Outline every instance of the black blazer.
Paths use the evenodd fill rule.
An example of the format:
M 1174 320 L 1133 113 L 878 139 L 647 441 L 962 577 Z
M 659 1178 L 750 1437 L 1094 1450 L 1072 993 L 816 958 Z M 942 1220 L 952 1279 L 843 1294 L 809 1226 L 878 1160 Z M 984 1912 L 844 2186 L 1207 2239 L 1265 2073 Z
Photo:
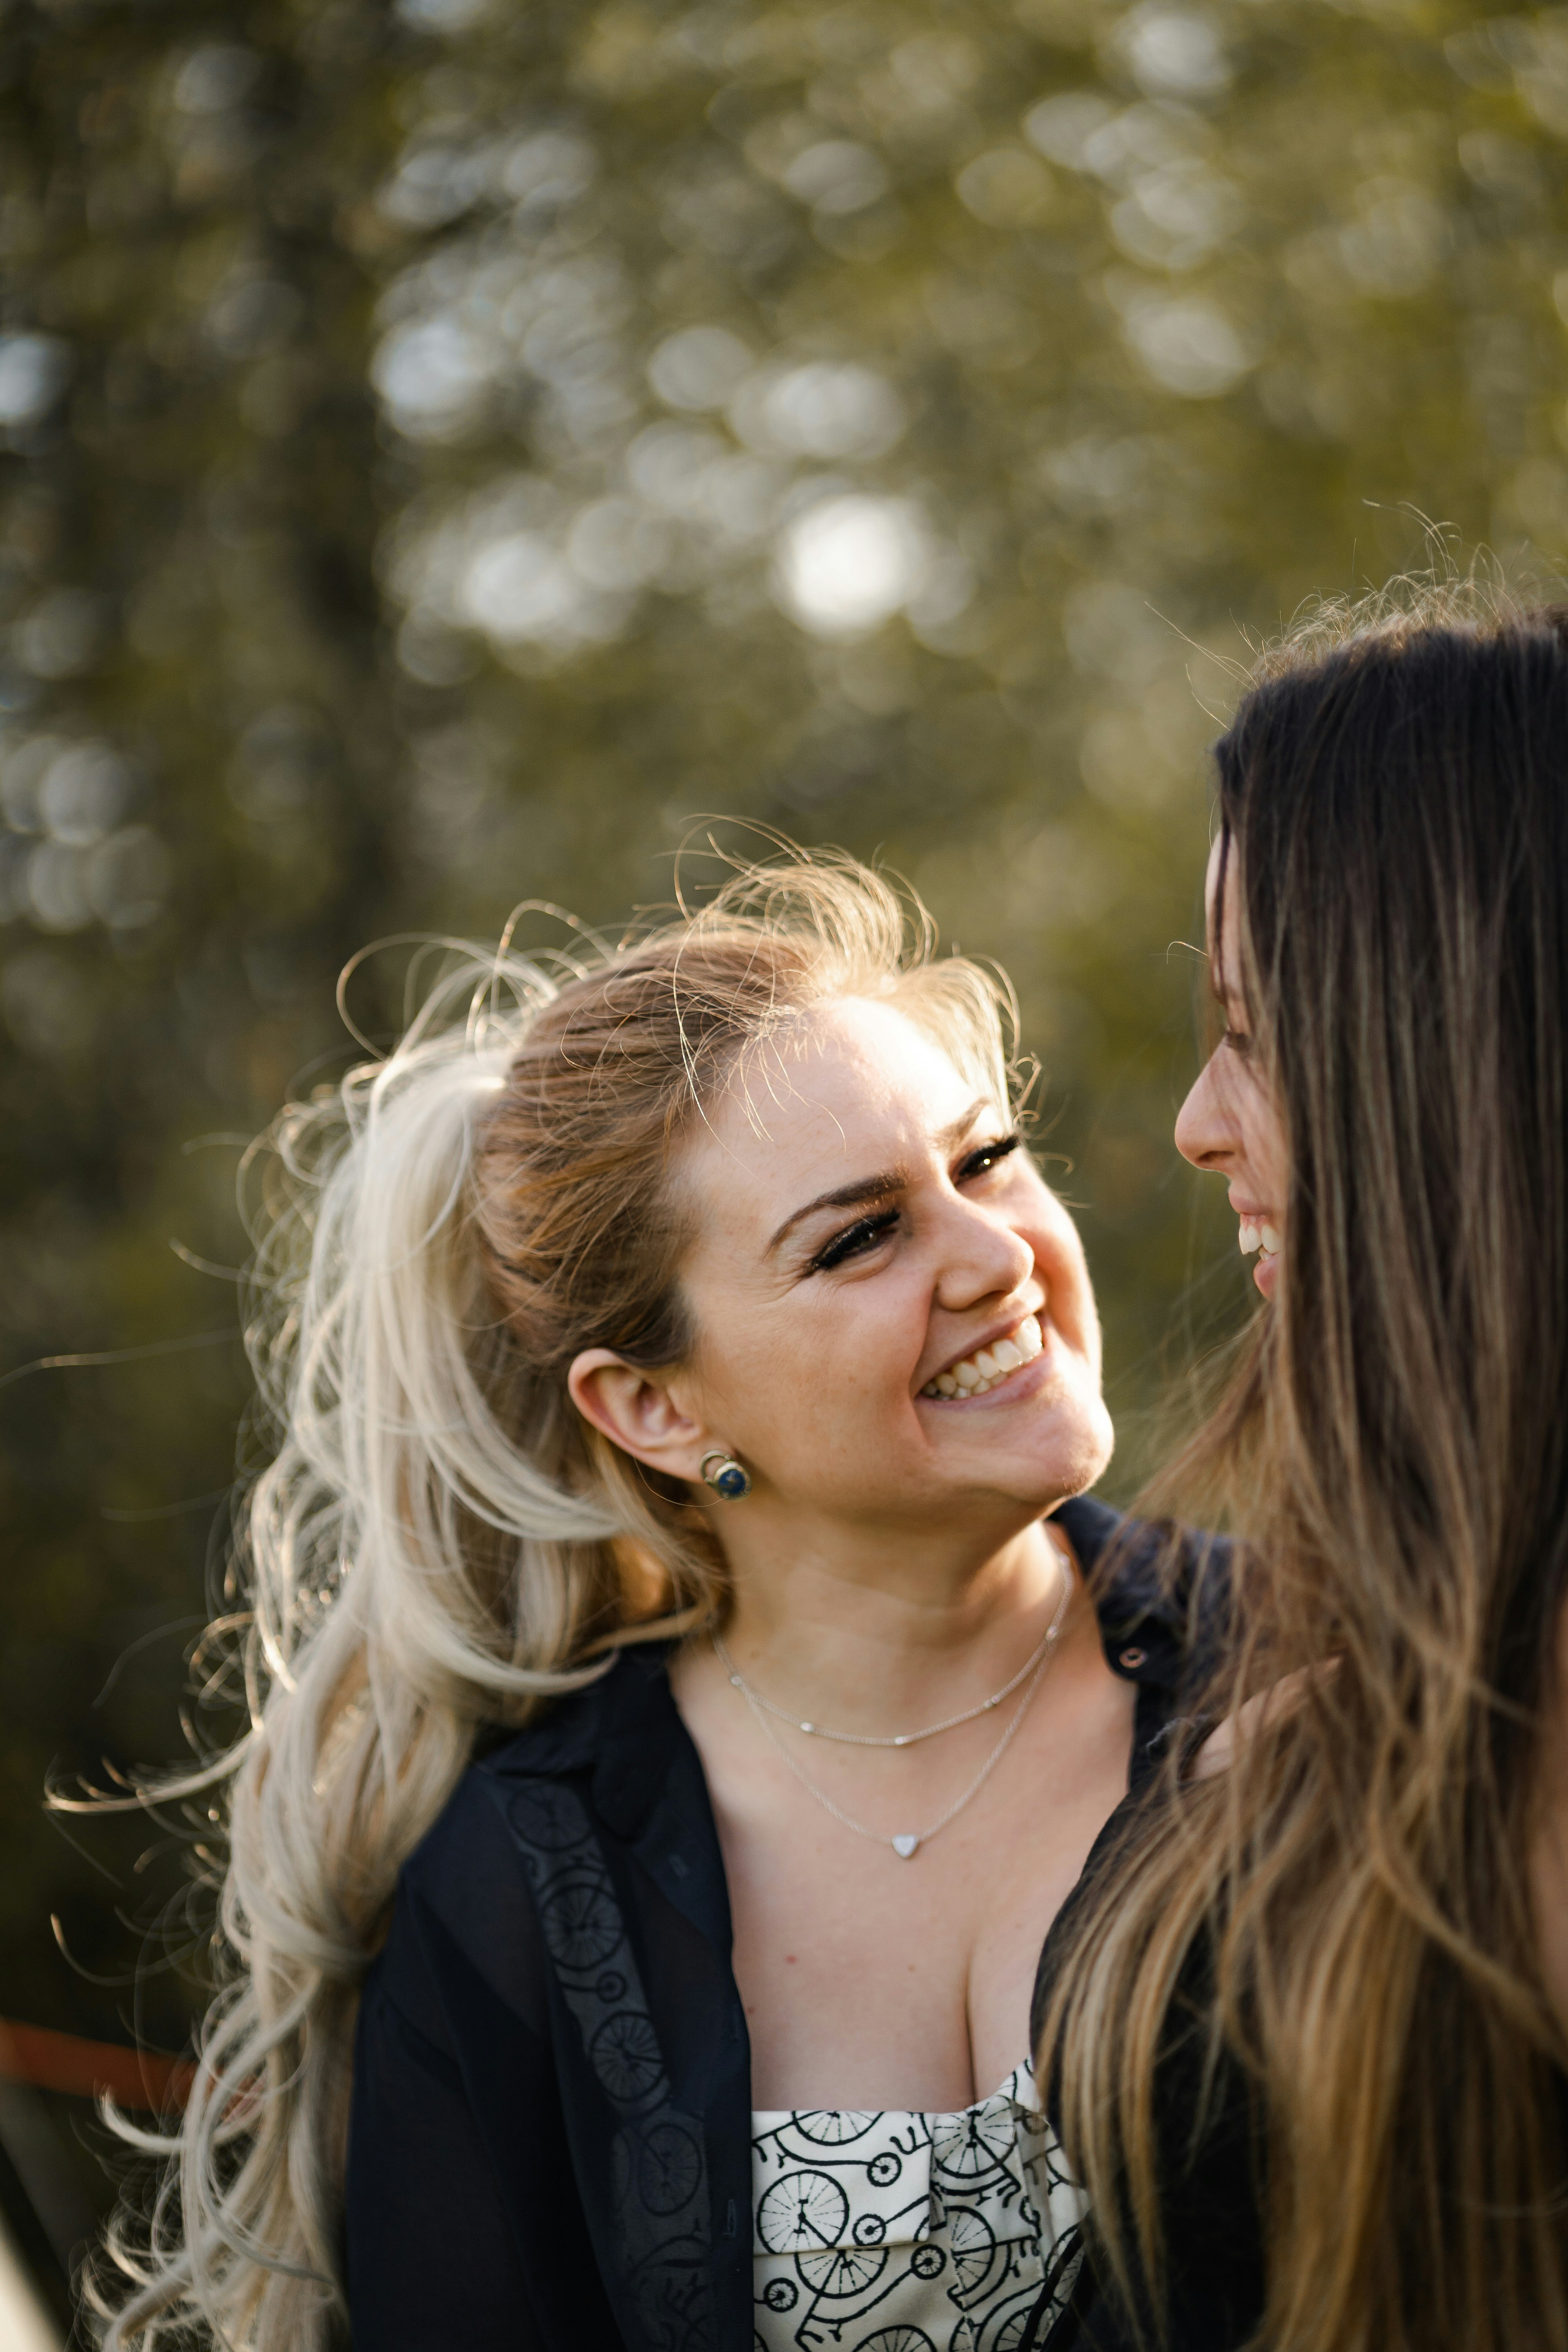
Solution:
M 363 1984 L 355 2045 L 345 2205 L 347 2275 L 354 2352 L 750 2352 L 753 2341 L 749 2041 L 731 1961 L 731 1929 L 722 1862 L 702 1768 L 668 1690 L 668 1651 L 628 1649 L 605 1677 L 475 1761 L 401 1874 L 389 1937 Z M 1088 1572 L 1119 1528 L 1129 1537 L 1096 1603 L 1111 1670 L 1138 1685 L 1131 1785 L 1140 1787 L 1201 1663 L 1186 1649 L 1184 1608 L 1160 1596 L 1152 1541 L 1093 1499 L 1078 1498 L 1057 1514 Z

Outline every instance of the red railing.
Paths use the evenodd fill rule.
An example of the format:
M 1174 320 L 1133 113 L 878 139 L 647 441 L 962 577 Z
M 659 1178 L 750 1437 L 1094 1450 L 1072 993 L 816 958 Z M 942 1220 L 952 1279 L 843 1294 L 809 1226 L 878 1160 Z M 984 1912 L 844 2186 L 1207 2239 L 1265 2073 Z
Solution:
M 123 2107 L 162 2112 L 184 2106 L 194 2072 L 192 2064 L 121 2045 L 92 2042 L 44 2028 L 0 2019 L 0 2078 L 58 2093 L 89 2098 L 106 2091 Z

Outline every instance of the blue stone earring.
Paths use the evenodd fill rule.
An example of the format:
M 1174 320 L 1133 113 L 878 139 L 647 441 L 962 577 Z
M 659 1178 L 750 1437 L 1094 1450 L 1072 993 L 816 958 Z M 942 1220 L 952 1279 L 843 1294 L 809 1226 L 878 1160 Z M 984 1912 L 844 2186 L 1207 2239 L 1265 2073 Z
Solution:
M 742 1465 L 721 1449 L 714 1449 L 704 1454 L 700 1465 L 700 1474 L 702 1479 L 721 1499 L 730 1500 L 742 1498 L 751 1492 L 752 1481 Z

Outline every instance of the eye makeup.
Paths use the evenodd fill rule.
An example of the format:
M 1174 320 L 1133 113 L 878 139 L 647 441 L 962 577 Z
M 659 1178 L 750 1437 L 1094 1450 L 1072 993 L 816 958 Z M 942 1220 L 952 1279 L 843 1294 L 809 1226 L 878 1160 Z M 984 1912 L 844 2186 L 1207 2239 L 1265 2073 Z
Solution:
M 870 1250 L 899 1223 L 902 1211 L 891 1206 L 859 1218 L 831 1239 L 809 1260 L 809 1273 L 828 1272 Z M 959 1184 L 988 1172 L 1021 1147 L 1021 1136 L 1016 1131 L 977 1148 L 963 1157 L 954 1177 Z
M 829 1271 L 851 1258 L 862 1255 L 899 1223 L 901 1212 L 895 1208 L 889 1209 L 860 1219 L 831 1240 L 812 1260 L 810 1270 L 814 1272 Z
M 991 1143 L 979 1147 L 965 1158 L 960 1171 L 960 1181 L 969 1176 L 984 1172 L 1020 1149 L 1022 1144 L 1022 1136 L 1016 1130 Z

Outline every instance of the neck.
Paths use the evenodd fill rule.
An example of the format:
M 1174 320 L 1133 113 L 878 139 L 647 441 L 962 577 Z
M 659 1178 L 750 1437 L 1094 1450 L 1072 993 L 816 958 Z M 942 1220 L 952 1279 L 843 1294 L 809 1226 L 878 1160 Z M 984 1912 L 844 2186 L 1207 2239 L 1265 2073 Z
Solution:
M 1016 1673 L 1046 1632 L 1063 1596 L 1064 1547 L 1037 1521 L 990 1552 L 943 1561 L 903 1554 L 900 1561 L 842 1556 L 836 1547 L 800 1545 L 761 1562 L 751 1542 L 731 1562 L 736 1602 L 723 1638 L 738 1669 L 772 1701 L 807 1718 L 872 1735 L 906 1733 L 914 1720 L 979 1701 Z

